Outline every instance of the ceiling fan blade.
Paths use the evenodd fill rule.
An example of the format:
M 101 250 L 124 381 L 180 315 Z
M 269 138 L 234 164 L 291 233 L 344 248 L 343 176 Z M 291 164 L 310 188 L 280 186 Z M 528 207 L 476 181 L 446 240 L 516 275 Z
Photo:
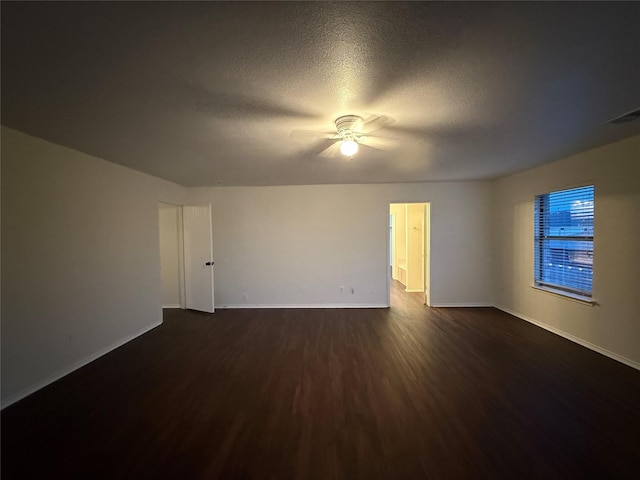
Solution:
M 334 158 L 340 155 L 340 146 L 341 142 L 339 141 L 332 140 L 333 142 L 334 143 L 317 154 L 319 156 L 325 158 Z
M 394 119 L 388 116 L 382 115 L 372 114 L 361 120 L 362 124 L 358 130 L 365 134 L 371 133 L 382 128 L 386 128 L 396 122 Z
M 394 149 L 398 146 L 398 141 L 392 138 L 376 136 L 370 136 L 364 135 L 358 138 L 358 142 L 360 145 L 378 150 L 386 151 Z
M 325 156 L 325 151 L 329 149 L 335 145 L 340 143 L 335 140 L 327 138 L 325 138 L 317 141 L 310 147 L 301 151 L 300 154 L 303 158 L 304 157 Z

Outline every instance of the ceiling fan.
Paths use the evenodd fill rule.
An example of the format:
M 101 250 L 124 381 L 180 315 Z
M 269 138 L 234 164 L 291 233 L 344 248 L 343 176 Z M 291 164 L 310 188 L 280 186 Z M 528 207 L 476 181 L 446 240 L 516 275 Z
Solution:
M 370 115 L 366 119 L 357 115 L 343 115 L 334 120 L 336 132 L 313 132 L 297 130 L 292 132 L 292 136 L 320 136 L 321 140 L 311 147 L 307 153 L 325 157 L 333 157 L 338 153 L 351 158 L 358 152 L 360 146 L 380 150 L 388 150 L 394 147 L 396 142 L 391 138 L 372 134 L 373 132 L 389 126 L 395 121 L 389 117 L 381 115 Z

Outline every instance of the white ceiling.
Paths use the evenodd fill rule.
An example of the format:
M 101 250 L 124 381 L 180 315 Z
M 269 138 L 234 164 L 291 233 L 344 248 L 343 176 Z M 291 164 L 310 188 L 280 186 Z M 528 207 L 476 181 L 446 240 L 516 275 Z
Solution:
M 396 182 L 493 178 L 550 161 L 639 132 L 639 122 L 616 126 L 602 123 L 640 106 L 640 3 L 452 3 L 356 2 L 254 3 L 2 2 L 2 123 L 27 133 L 188 186 Z M 291 134 L 297 130 L 331 132 L 334 119 L 342 114 L 386 115 L 395 121 L 390 128 L 375 132 L 396 139 L 397 147 L 385 152 L 363 148 L 352 160 L 340 155 L 328 159 L 315 154 L 325 140 Z

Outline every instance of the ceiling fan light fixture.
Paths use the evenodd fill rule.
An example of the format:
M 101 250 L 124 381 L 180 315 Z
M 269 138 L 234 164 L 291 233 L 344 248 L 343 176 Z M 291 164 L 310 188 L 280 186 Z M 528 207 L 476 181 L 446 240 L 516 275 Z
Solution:
M 358 149 L 358 144 L 355 140 L 351 139 L 347 139 L 343 141 L 342 142 L 340 146 L 340 151 L 343 155 L 351 157 L 352 156 L 357 153 Z

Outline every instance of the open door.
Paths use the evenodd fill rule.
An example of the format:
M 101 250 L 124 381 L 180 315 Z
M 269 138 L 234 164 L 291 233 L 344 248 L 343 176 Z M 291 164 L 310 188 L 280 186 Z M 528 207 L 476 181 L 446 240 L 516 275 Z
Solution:
M 211 205 L 203 206 L 183 206 L 184 256 L 185 286 L 185 308 L 212 313 L 214 312 L 214 291 L 212 233 Z

